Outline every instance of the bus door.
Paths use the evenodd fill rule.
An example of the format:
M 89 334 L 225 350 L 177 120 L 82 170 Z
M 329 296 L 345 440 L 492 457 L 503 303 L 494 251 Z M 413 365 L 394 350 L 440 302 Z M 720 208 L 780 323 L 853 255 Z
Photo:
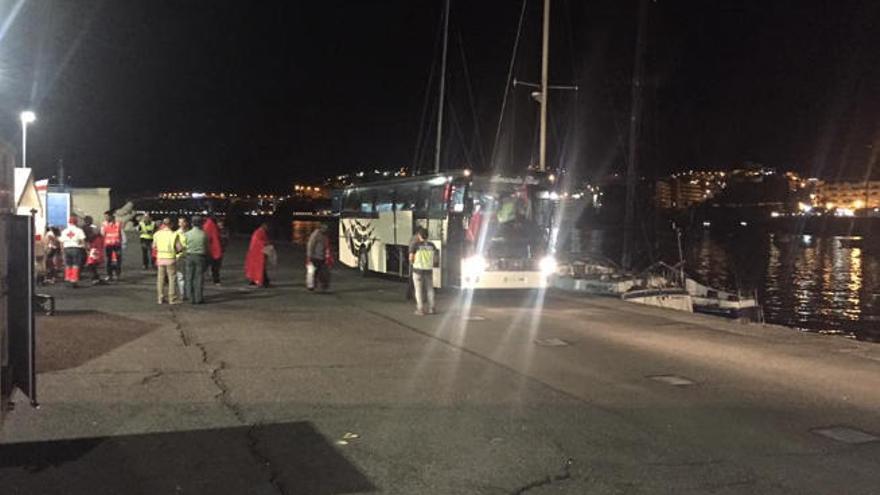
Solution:
M 418 186 L 415 184 L 402 184 L 395 188 L 394 195 L 394 208 L 395 242 L 397 248 L 399 263 L 399 274 L 403 277 L 408 277 L 410 273 L 409 258 L 409 246 L 414 234 L 415 218 L 415 213 L 418 195 Z
M 434 243 L 438 253 L 439 265 L 435 265 L 433 283 L 436 288 L 442 287 L 446 280 L 443 274 L 446 263 L 445 259 L 447 214 L 445 196 L 446 184 L 436 185 L 423 184 L 419 189 L 413 217 L 413 228 L 422 227 L 428 230 L 428 240 Z
M 450 183 L 446 193 L 447 220 L 446 233 L 445 260 L 443 274 L 443 285 L 460 287 L 461 277 L 461 261 L 467 254 L 467 247 L 465 221 L 469 213 L 466 203 L 466 183 Z

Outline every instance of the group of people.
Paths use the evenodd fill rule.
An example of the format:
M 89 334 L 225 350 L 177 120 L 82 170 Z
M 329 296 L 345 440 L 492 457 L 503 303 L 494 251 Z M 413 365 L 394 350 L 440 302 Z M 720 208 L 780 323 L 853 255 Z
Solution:
M 141 236 L 142 260 L 146 268 L 155 266 L 157 273 L 157 304 L 179 304 L 186 299 L 192 304 L 204 304 L 204 282 L 206 271 L 210 266 L 212 280 L 217 285 L 221 284 L 220 271 L 227 238 L 219 224 L 212 218 L 193 217 L 191 221 L 184 217 L 179 218 L 175 229 L 171 218 L 165 218 L 157 228 L 147 214 L 137 225 Z
M 328 291 L 330 286 L 330 269 L 334 262 L 331 243 L 327 235 L 328 229 L 327 224 L 322 224 L 310 234 L 306 247 L 306 288 L 311 291 Z M 270 280 L 268 274 L 268 266 L 277 264 L 277 254 L 271 240 L 268 223 L 263 223 L 252 233 L 245 261 L 245 275 L 250 285 L 256 287 L 266 288 L 270 287 Z
M 177 218 L 177 227 L 169 216 L 157 224 L 145 213 L 137 223 L 144 270 L 156 269 L 157 303 L 177 305 L 186 300 L 193 304 L 204 304 L 204 280 L 209 269 L 213 284 L 220 285 L 220 273 L 228 236 L 221 223 L 210 217 Z M 77 216 L 71 216 L 66 229 L 49 228 L 46 237 L 47 278 L 54 278 L 57 269 L 56 258 L 63 256 L 64 280 L 72 287 L 78 287 L 82 271 L 91 275 L 93 285 L 121 279 L 123 254 L 125 243 L 124 230 L 111 212 L 105 212 L 105 220 L 99 228 L 92 224 L 92 217 L 84 216 L 82 223 Z M 433 277 L 437 248 L 428 239 L 427 229 L 418 226 L 409 247 L 410 266 L 412 270 L 411 289 L 417 304 L 416 314 L 422 315 L 435 313 Z M 328 291 L 330 286 L 330 269 L 335 261 L 326 223 L 321 225 L 310 234 L 306 247 L 306 288 L 311 291 Z M 277 263 L 277 257 L 267 223 L 263 223 L 252 233 L 245 261 L 245 276 L 252 287 L 270 288 L 268 267 Z M 103 264 L 106 276 L 102 277 L 98 268 Z
M 48 227 L 45 237 L 45 267 L 46 271 L 45 282 L 54 284 L 59 271 L 59 266 L 63 265 L 64 281 L 73 288 L 78 288 L 83 272 L 91 275 L 92 284 L 102 284 L 120 279 L 122 272 L 122 254 L 125 243 L 125 235 L 122 227 L 116 220 L 112 212 L 106 212 L 104 221 L 100 227 L 95 226 L 91 216 L 84 216 L 81 223 L 76 215 L 69 217 L 67 227 L 60 231 L 57 227 Z M 102 266 L 106 276 L 100 275 Z

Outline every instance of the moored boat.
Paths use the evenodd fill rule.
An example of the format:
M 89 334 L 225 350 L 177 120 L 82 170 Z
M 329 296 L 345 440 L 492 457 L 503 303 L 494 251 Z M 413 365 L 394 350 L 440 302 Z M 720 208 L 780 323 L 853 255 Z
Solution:
M 713 288 L 702 284 L 691 278 L 686 278 L 686 289 L 693 299 L 693 306 L 694 312 L 709 314 L 737 319 L 743 319 L 751 321 L 763 321 L 763 313 L 756 296 L 746 296 Z

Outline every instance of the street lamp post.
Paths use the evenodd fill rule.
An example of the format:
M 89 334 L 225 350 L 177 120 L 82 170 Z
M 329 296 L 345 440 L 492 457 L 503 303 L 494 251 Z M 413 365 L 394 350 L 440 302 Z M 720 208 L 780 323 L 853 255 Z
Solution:
M 32 111 L 24 111 L 20 113 L 20 117 L 22 128 L 22 167 L 27 167 L 26 157 L 27 135 L 27 126 L 32 123 L 36 120 L 36 114 Z

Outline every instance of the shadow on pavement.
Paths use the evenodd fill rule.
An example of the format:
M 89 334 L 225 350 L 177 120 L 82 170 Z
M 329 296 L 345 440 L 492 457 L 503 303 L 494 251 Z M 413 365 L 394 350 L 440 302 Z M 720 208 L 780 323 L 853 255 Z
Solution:
M 327 495 L 376 491 L 371 482 L 341 454 L 308 421 L 252 427 L 242 427 L 0 445 L 0 476 L 5 494 L 63 494 L 67 495 L 120 494 L 164 494 L 177 493 L 212 494 L 277 493 L 280 487 L 284 493 Z
M 37 337 L 36 360 L 38 372 L 58 371 L 79 366 L 143 336 L 157 328 L 158 325 L 117 315 L 91 310 L 66 310 L 57 312 L 54 317 L 38 317 L 36 324 L 37 328 Z

